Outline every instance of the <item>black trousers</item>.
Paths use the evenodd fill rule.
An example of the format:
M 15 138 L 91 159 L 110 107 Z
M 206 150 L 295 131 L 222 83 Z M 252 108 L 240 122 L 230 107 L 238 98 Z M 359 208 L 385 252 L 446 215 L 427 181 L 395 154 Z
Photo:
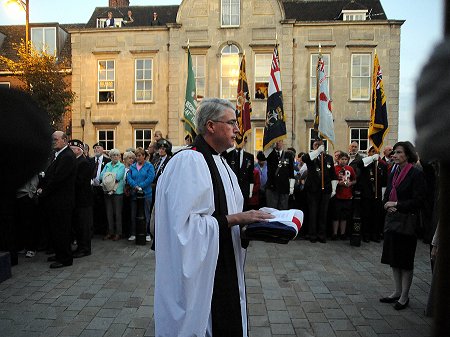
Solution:
M 323 193 L 320 191 L 316 193 L 307 192 L 308 212 L 308 223 L 309 235 L 311 239 L 326 239 L 326 231 L 328 208 L 331 194 L 327 193 Z
M 85 253 L 91 253 L 91 239 L 92 235 L 93 215 L 93 210 L 91 205 L 87 207 L 77 207 L 74 209 L 73 216 L 72 220 L 75 237 L 77 241 L 77 251 Z
M 361 198 L 361 211 L 362 229 L 361 231 L 364 238 L 370 239 L 379 239 L 383 230 L 384 224 L 384 220 L 382 202 L 380 198 L 376 199 L 372 198 Z
M 46 207 L 46 213 L 48 222 L 50 226 L 50 231 L 51 245 L 53 246 L 55 253 L 56 261 L 67 265 L 71 265 L 73 261 L 71 247 L 72 215 L 73 208 L 63 208 L 63 209 L 47 204 Z

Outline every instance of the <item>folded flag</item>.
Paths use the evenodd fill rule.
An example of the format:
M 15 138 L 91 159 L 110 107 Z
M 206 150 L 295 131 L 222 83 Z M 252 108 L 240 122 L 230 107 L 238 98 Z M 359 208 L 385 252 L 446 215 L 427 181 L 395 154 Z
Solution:
M 246 239 L 251 240 L 262 241 L 276 243 L 286 244 L 291 240 L 295 239 L 302 226 L 303 218 L 304 216 L 302 211 L 297 209 L 283 210 L 279 210 L 265 207 L 260 210 L 273 214 L 274 218 L 270 219 L 266 222 L 251 223 L 243 227 L 243 232 Z

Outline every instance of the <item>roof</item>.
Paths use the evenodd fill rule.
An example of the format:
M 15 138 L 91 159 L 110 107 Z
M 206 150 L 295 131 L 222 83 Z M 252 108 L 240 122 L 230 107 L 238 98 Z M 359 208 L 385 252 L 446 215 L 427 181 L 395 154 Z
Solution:
M 131 6 L 122 8 L 102 7 L 96 7 L 91 17 L 87 23 L 85 28 L 96 28 L 97 18 L 107 18 L 107 14 L 110 10 L 115 18 L 124 18 L 127 14 L 128 10 L 132 11 L 134 19 L 132 26 L 149 26 L 153 16 L 153 13 L 156 12 L 162 25 L 169 23 L 175 23 L 177 14 L 179 7 L 178 5 L 172 5 L 168 6 Z
M 357 10 L 368 9 L 368 20 L 387 20 L 387 17 L 381 4 L 380 0 L 300 0 L 283 0 L 284 10 L 285 8 L 286 19 L 294 19 L 298 21 L 325 21 L 342 20 L 342 10 Z

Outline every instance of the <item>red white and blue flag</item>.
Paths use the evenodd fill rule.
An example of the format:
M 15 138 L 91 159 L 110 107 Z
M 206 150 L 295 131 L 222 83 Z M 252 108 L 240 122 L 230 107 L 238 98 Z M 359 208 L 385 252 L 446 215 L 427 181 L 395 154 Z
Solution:
M 315 104 L 316 111 L 315 116 L 314 129 L 319 132 L 320 137 L 326 139 L 334 145 L 335 140 L 335 136 L 333 119 L 331 102 L 329 94 L 328 85 L 328 79 L 325 72 L 325 64 L 320 54 L 319 56 L 317 67 L 317 78 L 316 105 Z
M 266 119 L 263 140 L 263 149 L 266 156 L 270 153 L 272 144 L 285 138 L 287 134 L 286 129 L 285 116 L 283 108 L 283 100 L 281 86 L 281 82 L 280 65 L 277 46 L 275 46 L 272 59 L 268 90 L 268 96 L 266 112 Z

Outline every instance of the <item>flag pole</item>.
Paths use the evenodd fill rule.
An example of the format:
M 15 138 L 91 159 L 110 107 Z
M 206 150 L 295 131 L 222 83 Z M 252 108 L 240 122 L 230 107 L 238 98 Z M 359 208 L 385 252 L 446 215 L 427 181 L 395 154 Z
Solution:
M 377 199 L 378 195 L 378 166 L 378 161 L 379 160 L 375 161 L 375 199 Z
M 317 85 L 316 92 L 316 110 L 318 113 L 319 109 L 319 90 L 320 86 L 319 79 L 319 60 L 320 60 L 322 56 L 321 49 L 321 43 L 319 43 L 319 47 L 318 64 L 316 68 L 316 87 Z M 321 154 L 321 185 L 323 191 L 324 189 L 324 156 L 322 152 Z M 321 137 L 319 132 L 319 137 L 322 141 L 323 143 L 323 138 Z M 319 118 L 317 114 L 316 118 Z M 318 127 L 318 122 L 317 125 Z

